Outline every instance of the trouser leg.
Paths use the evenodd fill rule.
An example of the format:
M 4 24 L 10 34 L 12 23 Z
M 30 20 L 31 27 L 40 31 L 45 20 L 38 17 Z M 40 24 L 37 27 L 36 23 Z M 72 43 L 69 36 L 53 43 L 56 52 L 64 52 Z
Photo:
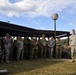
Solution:
M 34 55 L 34 49 L 35 51 L 34 47 L 32 47 L 31 54 L 31 59 L 33 59 Z
M 43 58 L 43 49 L 44 49 L 42 45 L 41 47 L 41 58 Z
M 24 50 L 22 48 L 21 53 L 21 60 L 25 59 L 24 58 Z
M 71 50 L 71 58 L 74 59 L 74 47 L 72 45 Z
M 56 49 L 56 58 L 58 58 L 58 49 Z
M 21 59 L 20 58 L 21 53 L 21 49 L 18 49 L 17 54 L 17 60 Z
M 49 55 L 49 59 L 51 56 L 51 48 L 48 48 Z
M 44 58 L 46 58 L 46 47 L 44 47 Z
M 51 59 L 53 56 L 53 48 L 51 48 Z
M 10 49 L 6 49 L 5 58 L 6 61 L 9 61 L 10 51 Z

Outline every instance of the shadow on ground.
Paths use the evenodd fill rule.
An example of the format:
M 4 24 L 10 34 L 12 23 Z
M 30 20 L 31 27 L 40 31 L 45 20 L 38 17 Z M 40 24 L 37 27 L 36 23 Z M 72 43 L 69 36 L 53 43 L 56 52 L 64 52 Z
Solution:
M 8 75 L 14 75 L 15 74 L 24 72 L 34 70 L 36 69 L 45 67 L 53 65 L 64 61 L 51 61 L 51 59 L 38 59 L 36 60 L 32 60 L 31 62 L 31 60 L 17 61 L 13 61 L 9 63 L 0 63 L 0 69 L 6 69 L 11 73 Z
M 76 72 L 68 74 L 69 75 L 76 75 Z

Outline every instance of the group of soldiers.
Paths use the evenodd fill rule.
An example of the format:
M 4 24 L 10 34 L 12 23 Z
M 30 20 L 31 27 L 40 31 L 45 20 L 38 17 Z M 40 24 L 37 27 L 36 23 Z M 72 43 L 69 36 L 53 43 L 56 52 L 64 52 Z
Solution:
M 10 35 L 8 34 L 6 34 L 6 36 L 0 40 L 0 61 L 3 62 L 3 61 L 10 62 L 10 60 L 14 60 L 14 59 L 18 61 L 26 59 L 32 59 L 30 60 L 35 59 L 36 59 L 40 57 L 41 58 L 47 58 L 47 57 L 52 59 L 54 54 L 54 47 L 56 43 L 56 58 L 61 58 L 62 52 L 62 46 L 60 38 L 57 38 L 57 40 L 55 44 L 55 40 L 53 36 L 49 37 L 48 42 L 46 39 L 44 34 L 42 35 L 42 39 L 39 39 L 38 41 L 37 37 L 35 37 L 31 38 L 31 41 L 28 37 L 27 39 L 25 36 L 23 40 L 22 37 L 17 37 L 17 39 L 16 40 L 12 39 Z
M 55 49 L 56 53 L 56 56 L 55 54 L 56 58 L 60 59 L 62 55 L 62 46 L 63 48 L 60 37 L 58 38 L 57 38 L 56 42 L 53 36 L 49 37 L 48 42 L 46 39 L 44 34 L 42 35 L 42 39 L 39 39 L 38 41 L 37 37 L 35 37 L 31 38 L 31 41 L 28 37 L 27 39 L 25 36 L 23 40 L 22 37 L 17 37 L 17 39 L 15 40 L 10 36 L 12 35 L 6 34 L 7 35 L 3 38 L 0 38 L 0 62 L 5 62 L 3 61 L 10 62 L 10 60 L 17 60 L 18 61 L 26 59 L 30 59 L 33 60 L 31 59 L 43 58 L 47 58 L 47 57 L 52 59 L 54 55 L 54 49 L 56 45 L 56 51 Z M 76 36 L 74 28 L 72 31 L 72 34 L 69 39 L 69 46 L 71 50 L 71 54 L 70 52 L 72 60 L 74 63 L 75 59 L 76 45 Z

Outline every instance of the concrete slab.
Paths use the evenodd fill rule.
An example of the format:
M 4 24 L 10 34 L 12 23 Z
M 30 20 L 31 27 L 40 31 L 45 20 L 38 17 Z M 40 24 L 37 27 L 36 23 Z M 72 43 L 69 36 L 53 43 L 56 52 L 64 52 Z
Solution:
M 9 71 L 4 69 L 1 69 L 0 71 L 0 75 L 5 75 L 9 73 Z

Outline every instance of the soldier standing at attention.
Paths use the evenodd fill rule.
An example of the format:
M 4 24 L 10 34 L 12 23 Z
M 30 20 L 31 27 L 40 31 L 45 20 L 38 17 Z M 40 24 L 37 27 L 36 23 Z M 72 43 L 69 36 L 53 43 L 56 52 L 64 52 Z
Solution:
M 53 56 L 53 51 L 55 43 L 55 41 L 52 35 L 50 40 L 49 38 L 48 44 L 49 50 L 49 58 L 52 58 Z
M 24 41 L 23 39 L 24 45 L 24 57 L 25 59 L 28 58 L 29 50 L 29 39 L 25 37 L 24 36 Z
M 41 58 L 43 58 L 43 55 L 45 59 L 46 57 L 46 48 L 47 42 L 45 38 L 45 35 L 43 33 L 42 38 L 40 41 L 41 47 Z
M 17 42 L 17 59 L 19 62 L 20 58 L 20 54 L 21 56 L 21 60 L 23 60 L 23 41 L 21 37 L 18 37 Z
M 56 58 L 59 58 L 60 60 L 62 53 L 61 43 L 60 36 L 57 40 L 56 45 Z
M 38 47 L 38 42 L 36 37 L 34 37 L 33 39 L 32 37 L 31 43 L 32 47 L 31 52 L 31 58 L 32 60 L 34 56 L 36 60 L 37 59 Z
M 4 52 L 3 52 L 1 47 L 2 41 L 1 42 L 2 39 L 0 37 L 0 62 L 3 62 L 4 58 Z
M 35 39 L 35 48 L 34 52 L 35 58 L 36 60 L 38 55 L 36 54 L 38 54 L 39 44 L 36 36 Z
M 76 48 L 76 36 L 75 31 L 76 30 L 72 29 L 72 34 L 69 38 L 69 44 L 71 47 L 71 54 L 72 62 L 76 61 L 75 60 L 75 56 Z
M 13 42 L 14 44 L 13 38 L 11 38 L 11 47 L 10 55 L 10 59 L 13 60 L 13 51 L 14 47 Z M 9 36 L 11 37 L 11 35 Z
M 5 58 L 6 62 L 10 62 L 9 59 L 10 53 L 11 49 L 10 51 L 11 47 L 11 38 L 8 33 L 7 35 L 6 33 L 6 37 L 4 39 L 4 46 Z

